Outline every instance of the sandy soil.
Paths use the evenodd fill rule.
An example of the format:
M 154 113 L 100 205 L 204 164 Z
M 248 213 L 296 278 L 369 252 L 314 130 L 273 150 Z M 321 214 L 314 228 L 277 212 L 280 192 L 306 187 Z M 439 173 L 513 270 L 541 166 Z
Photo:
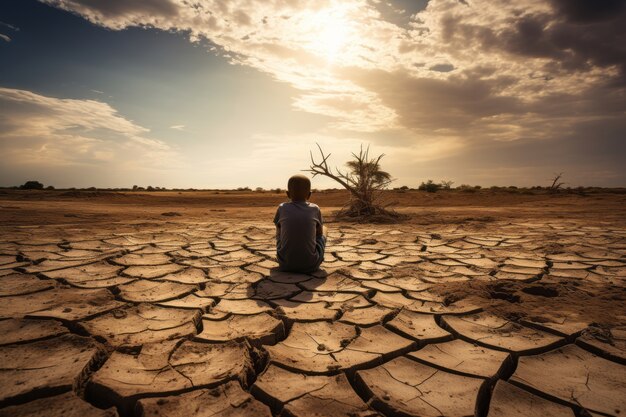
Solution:
M 275 269 L 272 215 L 283 197 L 272 193 L 201 192 L 120 193 L 73 191 L 35 192 L 0 190 L 0 416 L 40 415 L 53 416 L 190 416 L 206 411 L 217 415 L 348 416 L 620 416 L 626 407 L 626 195 L 609 192 L 553 195 L 483 190 L 476 192 L 391 192 L 387 195 L 408 218 L 401 223 L 378 225 L 341 222 L 332 217 L 347 195 L 339 191 L 314 194 L 329 223 L 329 242 L 323 270 L 310 275 L 282 273 Z
M 163 213 L 174 213 L 187 220 L 207 221 L 226 219 L 257 219 L 261 216 L 271 220 L 276 206 L 287 199 L 284 194 L 228 191 L 160 192 L 66 191 L 40 191 L 0 190 L 0 219 L 4 225 L 33 225 L 113 221 L 142 221 L 164 219 Z M 571 193 L 551 194 L 541 191 L 526 195 L 521 191 L 501 191 L 481 190 L 471 193 L 452 190 L 429 193 L 418 191 L 389 191 L 385 196 L 385 201 L 391 203 L 396 210 L 411 215 L 406 223 L 422 225 L 451 223 L 462 224 L 482 223 L 519 219 L 542 221 L 550 219 L 573 219 L 589 224 L 608 222 L 626 224 L 626 189 L 623 193 L 595 192 L 582 195 Z M 323 191 L 312 195 L 311 201 L 319 205 L 329 221 L 333 221 L 332 213 L 345 204 L 349 195 L 343 191 Z

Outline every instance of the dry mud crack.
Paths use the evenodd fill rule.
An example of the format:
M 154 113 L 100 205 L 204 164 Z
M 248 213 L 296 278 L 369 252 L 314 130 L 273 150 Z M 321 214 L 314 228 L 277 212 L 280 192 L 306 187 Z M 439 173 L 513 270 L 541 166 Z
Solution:
M 414 225 L 386 226 L 333 225 L 322 270 L 309 275 L 278 272 L 274 260 L 274 229 L 257 223 L 164 223 L 78 226 L 0 227 L 0 416 L 117 416 L 457 416 L 498 417 L 535 416 L 624 416 L 626 410 L 626 229 L 589 227 L 574 222 L 532 223 L 490 223 L 489 228 L 468 231 L 457 225 L 427 231 Z

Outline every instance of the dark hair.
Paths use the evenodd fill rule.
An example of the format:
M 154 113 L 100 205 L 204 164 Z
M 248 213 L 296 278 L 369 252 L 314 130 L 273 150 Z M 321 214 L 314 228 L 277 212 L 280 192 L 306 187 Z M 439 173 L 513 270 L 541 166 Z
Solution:
M 297 174 L 289 178 L 288 183 L 288 188 L 289 194 L 291 199 L 295 201 L 300 201 L 305 200 L 308 198 L 311 191 L 311 182 L 309 178 L 301 174 Z

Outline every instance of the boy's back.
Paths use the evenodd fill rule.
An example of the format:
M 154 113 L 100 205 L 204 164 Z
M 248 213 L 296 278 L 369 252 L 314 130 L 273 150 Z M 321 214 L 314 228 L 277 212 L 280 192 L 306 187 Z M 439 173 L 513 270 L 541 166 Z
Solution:
M 310 272 L 316 270 L 323 260 L 325 238 L 319 239 L 317 230 L 321 230 L 323 224 L 321 212 L 317 205 L 306 201 L 293 201 L 280 204 L 275 215 L 274 222 L 277 227 L 277 256 L 279 264 L 281 270 L 300 272 Z

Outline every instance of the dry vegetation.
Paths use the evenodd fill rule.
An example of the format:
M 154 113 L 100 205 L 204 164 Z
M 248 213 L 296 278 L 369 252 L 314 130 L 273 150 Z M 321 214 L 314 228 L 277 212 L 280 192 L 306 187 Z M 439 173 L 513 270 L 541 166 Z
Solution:
M 311 152 L 311 165 L 307 172 L 311 173 L 313 177 L 318 176 L 325 176 L 335 181 L 349 192 L 349 198 L 347 202 L 335 215 L 339 218 L 349 220 L 355 219 L 361 221 L 383 222 L 387 223 L 400 220 L 405 217 L 387 207 L 391 204 L 384 204 L 383 193 L 393 180 L 389 173 L 382 170 L 380 162 L 384 154 L 374 157 L 369 157 L 369 147 L 365 148 L 361 147 L 358 154 L 352 153 L 352 159 L 345 164 L 348 169 L 344 171 L 337 168 L 330 168 L 327 161 L 332 154 L 325 155 L 322 148 L 318 145 L 321 160 L 316 161 Z

